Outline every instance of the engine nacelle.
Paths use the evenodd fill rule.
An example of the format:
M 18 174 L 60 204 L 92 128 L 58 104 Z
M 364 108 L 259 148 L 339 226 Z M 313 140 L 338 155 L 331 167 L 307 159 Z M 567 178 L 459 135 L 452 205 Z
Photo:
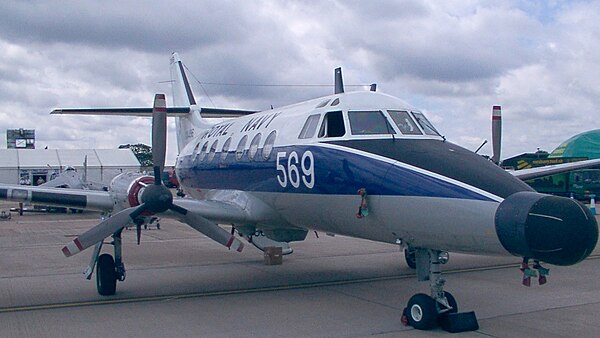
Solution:
M 518 192 L 506 198 L 499 206 L 495 216 L 496 230 L 500 241 L 506 250 L 515 255 L 543 261 L 552 264 L 565 266 L 575 264 L 586 258 L 595 247 L 598 239 L 598 226 L 595 218 L 587 207 L 577 201 L 568 198 L 546 195 L 534 192 Z
M 136 206 L 141 204 L 141 198 L 146 186 L 154 184 L 154 177 L 138 173 L 133 173 L 129 172 L 127 173 L 119 174 L 112 180 L 109 186 L 109 190 L 115 195 L 116 204 L 123 209 Z

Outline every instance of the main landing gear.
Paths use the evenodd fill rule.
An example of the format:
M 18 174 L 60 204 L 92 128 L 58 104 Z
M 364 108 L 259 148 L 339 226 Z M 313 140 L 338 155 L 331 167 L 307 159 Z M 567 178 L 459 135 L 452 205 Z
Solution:
M 441 274 L 441 265 L 448 261 L 448 253 L 436 250 L 420 249 L 421 248 L 414 249 L 415 265 L 417 272 L 417 277 L 419 281 L 425 281 L 429 280 L 431 295 L 420 293 L 412 296 L 403 312 L 402 321 L 405 325 L 409 325 L 420 330 L 428 330 L 440 325 L 446 330 L 452 332 L 471 331 L 479 328 L 474 312 L 458 314 L 458 305 L 452 294 L 443 290 L 445 282 Z
M 89 265 L 84 273 L 86 278 L 90 280 L 95 266 L 96 268 L 96 286 L 99 294 L 105 296 L 110 296 L 116 294 L 116 285 L 117 281 L 124 281 L 126 276 L 125 267 L 122 261 L 122 245 L 121 236 L 122 230 L 120 230 L 112 235 L 113 240 L 110 244 L 114 246 L 114 257 L 107 253 L 100 254 L 103 243 L 102 241 L 96 245 Z
M 405 260 L 408 266 L 412 269 L 416 269 L 416 250 L 412 248 L 408 247 L 404 249 L 404 252 Z

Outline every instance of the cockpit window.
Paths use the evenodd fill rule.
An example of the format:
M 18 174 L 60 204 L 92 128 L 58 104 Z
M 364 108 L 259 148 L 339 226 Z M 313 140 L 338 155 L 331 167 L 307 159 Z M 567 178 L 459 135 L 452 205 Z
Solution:
M 348 114 L 352 135 L 357 135 L 389 134 L 394 134 L 395 132 L 381 111 L 350 111 Z
M 322 123 L 319 133 L 318 137 L 340 137 L 345 135 L 345 129 L 343 116 L 341 111 L 336 111 L 334 112 L 328 112 L 325 116 Z
M 416 120 L 422 128 L 426 135 L 433 135 L 440 136 L 440 135 L 430 122 L 429 122 L 421 112 L 412 112 L 412 113 Z
M 304 125 L 300 133 L 298 138 L 301 139 L 305 139 L 312 138 L 314 135 L 317 128 L 320 117 L 320 114 L 313 114 L 315 115 L 310 115 Z
M 423 135 L 419 129 L 415 123 L 410 116 L 408 112 L 404 111 L 399 111 L 389 110 L 388 112 L 392 118 L 394 122 L 398 127 L 402 134 L 407 135 Z

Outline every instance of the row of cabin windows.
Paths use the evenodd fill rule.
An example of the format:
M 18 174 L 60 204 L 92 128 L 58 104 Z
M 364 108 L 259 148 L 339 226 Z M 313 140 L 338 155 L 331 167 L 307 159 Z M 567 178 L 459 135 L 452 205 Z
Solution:
M 349 123 L 352 135 L 364 135 L 393 134 L 397 133 L 388 119 L 382 111 L 349 111 L 348 114 Z M 402 135 L 433 135 L 438 136 L 440 135 L 430 122 L 429 122 L 421 112 L 411 112 L 395 110 L 388 110 L 387 112 Z M 328 137 L 340 137 L 346 135 L 344 117 L 341 111 L 327 112 L 321 124 L 318 135 L 319 138 Z M 306 139 L 314 137 L 321 115 L 319 114 L 313 114 L 308 117 L 299 135 L 299 139 Z
M 227 138 L 222 147 L 218 151 L 219 145 L 219 140 L 214 140 L 211 144 L 208 140 L 203 143 L 198 143 L 193 151 L 194 161 L 202 161 L 206 159 L 207 162 L 212 162 L 219 151 L 221 161 L 225 161 L 229 152 L 232 139 L 231 137 Z M 262 160 L 268 160 L 272 152 L 276 136 L 276 131 L 272 131 L 267 137 L 262 148 Z M 257 155 L 262 134 L 258 133 L 253 138 L 251 142 L 247 153 L 250 160 L 258 160 Z M 245 134 L 239 142 L 235 152 L 236 160 L 241 160 L 244 154 L 246 145 L 249 137 Z

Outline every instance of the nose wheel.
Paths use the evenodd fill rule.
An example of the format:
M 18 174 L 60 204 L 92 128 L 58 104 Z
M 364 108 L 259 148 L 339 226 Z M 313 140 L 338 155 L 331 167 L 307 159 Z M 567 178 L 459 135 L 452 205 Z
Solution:
M 408 325 L 420 330 L 429 330 L 441 325 L 443 329 L 452 332 L 470 331 L 479 329 L 477 321 L 473 312 L 462 314 L 458 314 L 458 305 L 456 300 L 452 294 L 443 290 L 445 281 L 442 277 L 441 265 L 447 261 L 448 257 L 447 253 L 435 250 L 419 249 L 414 249 L 415 260 L 415 265 L 417 272 L 417 277 L 419 281 L 430 281 L 430 287 L 431 295 L 421 293 L 413 295 L 408 302 L 406 307 L 403 312 L 402 319 L 403 324 Z

